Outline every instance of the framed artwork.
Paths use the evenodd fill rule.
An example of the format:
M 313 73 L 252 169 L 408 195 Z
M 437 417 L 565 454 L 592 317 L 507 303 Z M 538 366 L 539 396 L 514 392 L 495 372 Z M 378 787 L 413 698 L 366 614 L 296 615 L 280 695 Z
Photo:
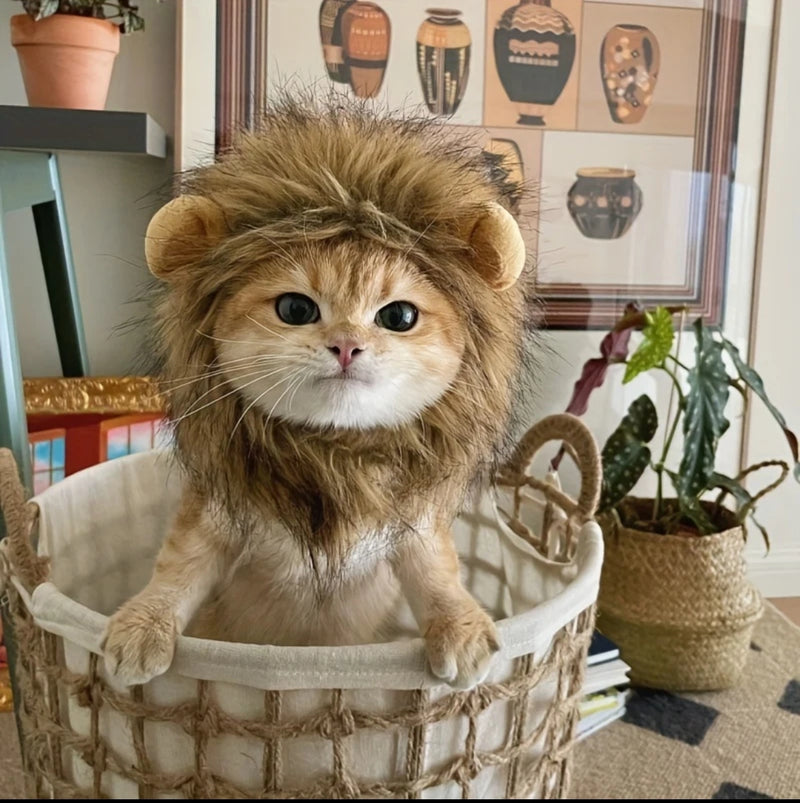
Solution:
M 444 119 L 455 131 L 477 135 L 490 155 L 504 162 L 535 193 L 523 213 L 526 243 L 535 258 L 546 325 L 551 328 L 605 328 L 615 320 L 628 302 L 684 304 L 711 323 L 723 323 L 730 246 L 729 223 L 733 190 L 748 0 L 450 0 L 439 9 L 426 0 L 217 0 L 215 140 L 217 153 L 228 147 L 237 130 L 252 127 L 276 90 L 289 86 L 315 87 L 373 100 L 381 107 L 400 108 Z
M 122 377 L 51 378 L 23 380 L 33 477 L 33 492 L 38 495 L 51 485 L 80 470 L 107 460 L 167 445 L 171 437 L 162 413 L 162 401 L 157 392 L 155 382 L 149 377 L 126 376 Z M 13 710 L 13 697 L 9 674 L 7 650 L 3 642 L 3 629 L 0 621 L 0 712 Z
M 156 392 L 154 383 L 149 377 L 90 377 L 85 378 L 28 379 L 24 381 L 27 419 L 33 471 L 33 491 L 38 494 L 54 483 L 78 471 L 101 462 L 167 445 L 171 437 L 161 409 L 162 403 Z

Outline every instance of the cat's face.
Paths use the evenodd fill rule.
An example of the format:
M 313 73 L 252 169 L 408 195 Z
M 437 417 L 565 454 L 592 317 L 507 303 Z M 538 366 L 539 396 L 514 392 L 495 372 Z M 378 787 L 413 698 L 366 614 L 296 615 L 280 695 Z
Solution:
M 242 395 L 244 406 L 293 423 L 342 428 L 388 427 L 405 423 L 436 402 L 456 380 L 464 349 L 464 326 L 447 299 L 399 254 L 345 243 L 314 245 L 279 252 L 223 307 L 214 330 L 219 365 L 229 383 Z

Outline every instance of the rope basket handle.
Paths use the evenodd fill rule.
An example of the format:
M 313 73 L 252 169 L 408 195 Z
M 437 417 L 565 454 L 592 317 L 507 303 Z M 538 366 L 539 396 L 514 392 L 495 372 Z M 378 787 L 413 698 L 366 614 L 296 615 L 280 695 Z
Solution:
M 600 496 L 602 479 L 602 468 L 600 454 L 595 440 L 590 430 L 579 418 L 567 413 L 561 413 L 546 417 L 531 427 L 521 439 L 507 464 L 498 473 L 496 483 L 514 488 L 517 493 L 522 486 L 530 486 L 543 494 L 548 501 L 560 507 L 568 516 L 581 524 L 594 518 Z M 561 440 L 581 473 L 581 487 L 577 501 L 550 483 L 529 475 L 526 472 L 534 457 L 543 446 L 553 440 Z
M 30 533 L 38 514 L 38 506 L 27 501 L 25 491 L 20 481 L 16 462 L 11 451 L 6 448 L 0 448 L 0 508 L 6 525 L 8 552 L 12 568 L 29 590 L 34 588 L 48 579 L 49 574 L 47 558 L 39 557 L 34 550 L 30 541 Z
M 763 487 L 760 491 L 753 495 L 750 501 L 742 507 L 740 512 L 745 515 L 755 509 L 756 504 L 759 500 L 782 484 L 790 472 L 790 468 L 786 461 L 779 459 L 771 459 L 754 464 L 740 472 L 734 479 L 735 482 L 740 483 L 750 474 L 765 468 L 776 467 L 780 469 L 779 477 L 771 483 Z M 723 498 L 730 492 L 723 488 L 717 498 L 715 503 L 717 506 L 721 505 Z

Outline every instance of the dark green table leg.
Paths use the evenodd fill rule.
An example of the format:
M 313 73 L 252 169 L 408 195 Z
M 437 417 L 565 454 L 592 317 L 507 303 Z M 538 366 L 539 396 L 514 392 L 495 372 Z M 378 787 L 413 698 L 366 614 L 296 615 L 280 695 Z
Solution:
M 2 198 L 0 194 L 0 445 L 11 449 L 21 470 L 27 487 L 31 487 L 31 469 L 30 454 L 28 442 L 21 368 L 19 357 L 9 281 L 9 275 L 4 246 L 2 204 Z
M 20 468 L 23 482 L 29 490 L 32 486 L 31 463 L 28 441 L 21 368 L 19 359 L 9 283 L 8 268 L 5 253 L 3 230 L 3 199 L 0 193 L 0 445 L 11 449 Z M 2 604 L 2 613 L 4 640 L 7 650 L 12 688 L 15 702 L 21 699 L 15 676 L 16 657 L 15 640 L 11 620 L 7 613 L 7 606 Z M 0 540 L 5 536 L 5 527 L 0 515 Z M 22 741 L 19 718 L 17 716 L 17 727 Z
M 49 157 L 50 179 L 55 199 L 32 205 L 38 242 L 43 266 L 63 375 L 67 377 L 87 376 L 89 371 L 86 344 L 64 206 L 59 177 L 57 159 L 54 154 Z

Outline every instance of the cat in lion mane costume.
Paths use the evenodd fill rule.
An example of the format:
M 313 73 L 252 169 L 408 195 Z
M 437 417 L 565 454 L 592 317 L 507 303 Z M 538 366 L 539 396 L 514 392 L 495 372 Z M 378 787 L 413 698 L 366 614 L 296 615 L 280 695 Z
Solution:
M 160 551 L 150 583 L 111 618 L 103 641 L 107 666 L 125 683 L 140 683 L 168 670 L 178 634 L 275 645 L 367 643 L 387 637 L 403 592 L 423 633 L 432 673 L 456 687 L 470 687 L 486 676 L 492 654 L 499 649 L 494 622 L 463 587 L 450 527 L 474 482 L 490 477 L 506 435 L 523 353 L 530 271 L 524 271 L 525 250 L 517 223 L 507 209 L 513 191 L 504 171 L 491 168 L 480 148 L 458 143 L 442 124 L 375 113 L 351 102 L 283 99 L 272 106 L 255 132 L 244 134 L 218 161 L 186 175 L 179 195 L 156 213 L 146 233 L 146 261 L 164 288 L 156 309 L 166 411 L 174 425 L 175 451 L 185 477 L 179 513 Z

